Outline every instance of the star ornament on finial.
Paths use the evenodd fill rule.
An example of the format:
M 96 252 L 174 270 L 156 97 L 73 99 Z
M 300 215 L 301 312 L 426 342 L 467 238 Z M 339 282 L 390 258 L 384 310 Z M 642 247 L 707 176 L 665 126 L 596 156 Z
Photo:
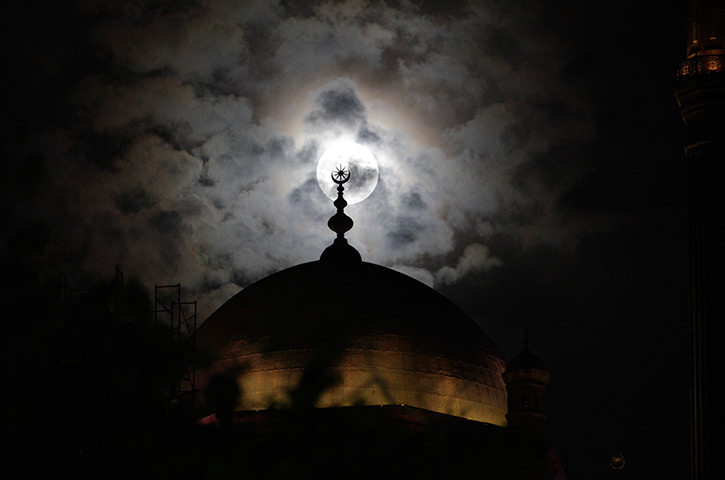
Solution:
M 350 170 L 349 170 L 341 165 L 339 165 L 331 174 L 333 182 L 339 185 L 346 183 L 350 178 Z

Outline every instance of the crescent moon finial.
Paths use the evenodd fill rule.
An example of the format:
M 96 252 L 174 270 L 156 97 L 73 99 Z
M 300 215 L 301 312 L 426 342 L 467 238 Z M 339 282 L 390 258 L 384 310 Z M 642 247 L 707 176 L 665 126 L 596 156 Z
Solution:
M 346 168 L 341 165 L 334 170 L 331 174 L 332 181 L 340 186 L 348 181 L 350 177 L 350 171 Z

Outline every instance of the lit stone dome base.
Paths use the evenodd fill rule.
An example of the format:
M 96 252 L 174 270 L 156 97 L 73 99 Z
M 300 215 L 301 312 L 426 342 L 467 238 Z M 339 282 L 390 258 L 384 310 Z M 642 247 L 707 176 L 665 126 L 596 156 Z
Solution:
M 482 371 L 480 378 L 487 381 L 471 381 L 447 373 L 444 369 L 451 366 L 451 360 L 438 358 L 438 368 L 429 369 L 425 366 L 433 363 L 430 356 L 422 354 L 363 349 L 348 349 L 344 356 L 336 362 L 338 366 L 325 368 L 321 377 L 329 379 L 329 385 L 321 391 L 314 401 L 314 407 L 329 407 L 363 405 L 406 405 L 497 425 L 505 425 L 506 410 L 496 406 L 506 402 L 506 393 L 500 390 L 495 376 L 501 374 L 493 371 Z M 240 355 L 230 362 L 219 362 L 215 367 L 219 374 L 238 365 L 244 365 L 237 379 L 242 394 L 238 410 L 260 410 L 295 406 L 294 394 L 299 391 L 302 378 L 306 370 L 304 366 L 311 356 L 306 351 L 288 351 L 263 354 Z M 460 370 L 476 369 L 471 365 L 459 365 Z M 207 374 L 200 379 L 205 385 L 211 375 Z M 416 368 L 417 364 L 423 366 L 422 371 Z
M 242 393 L 237 410 L 257 410 L 303 406 L 328 407 L 364 405 L 406 405 L 501 426 L 506 424 L 506 392 L 502 377 L 505 364 L 498 350 L 478 326 L 454 305 L 432 289 L 411 278 L 386 268 L 366 263 L 342 271 L 328 268 L 322 262 L 310 262 L 268 277 L 240 292 L 210 317 L 198 331 L 199 347 L 215 355 L 212 364 L 198 374 L 198 386 L 202 391 L 215 374 L 232 372 Z M 355 296 L 366 300 L 354 301 Z

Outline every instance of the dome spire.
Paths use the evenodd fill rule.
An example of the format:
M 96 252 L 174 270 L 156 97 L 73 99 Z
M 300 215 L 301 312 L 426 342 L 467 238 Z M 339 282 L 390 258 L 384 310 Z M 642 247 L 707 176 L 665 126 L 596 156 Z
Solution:
M 350 245 L 344 237 L 345 232 L 351 230 L 354 224 L 353 220 L 349 216 L 344 213 L 344 208 L 348 205 L 343 196 L 344 189 L 343 185 L 350 179 L 351 174 L 350 170 L 340 164 L 331 174 L 332 181 L 337 185 L 338 196 L 332 204 L 337 208 L 337 212 L 328 220 L 328 227 L 337 234 L 333 244 L 327 247 L 323 252 L 320 259 L 326 262 L 357 262 L 361 261 L 361 257 L 358 251 Z
M 337 233 L 337 238 L 344 238 L 344 233 L 350 230 L 354 223 L 352 219 L 344 213 L 344 208 L 348 205 L 343 196 L 344 189 L 343 185 L 350 179 L 350 171 L 340 165 L 331 173 L 332 181 L 338 185 L 337 189 L 338 193 L 337 199 L 332 203 L 337 209 L 337 213 L 330 218 L 328 222 L 328 227 L 333 231 Z

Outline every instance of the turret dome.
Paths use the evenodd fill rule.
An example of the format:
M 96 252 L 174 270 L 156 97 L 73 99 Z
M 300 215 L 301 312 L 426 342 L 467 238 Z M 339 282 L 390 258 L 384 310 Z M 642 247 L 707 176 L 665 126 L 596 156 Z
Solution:
M 524 351 L 513 358 L 507 365 L 507 371 L 527 369 L 535 369 L 547 371 L 548 370 L 544 362 L 537 356 L 530 352 L 527 346 Z

